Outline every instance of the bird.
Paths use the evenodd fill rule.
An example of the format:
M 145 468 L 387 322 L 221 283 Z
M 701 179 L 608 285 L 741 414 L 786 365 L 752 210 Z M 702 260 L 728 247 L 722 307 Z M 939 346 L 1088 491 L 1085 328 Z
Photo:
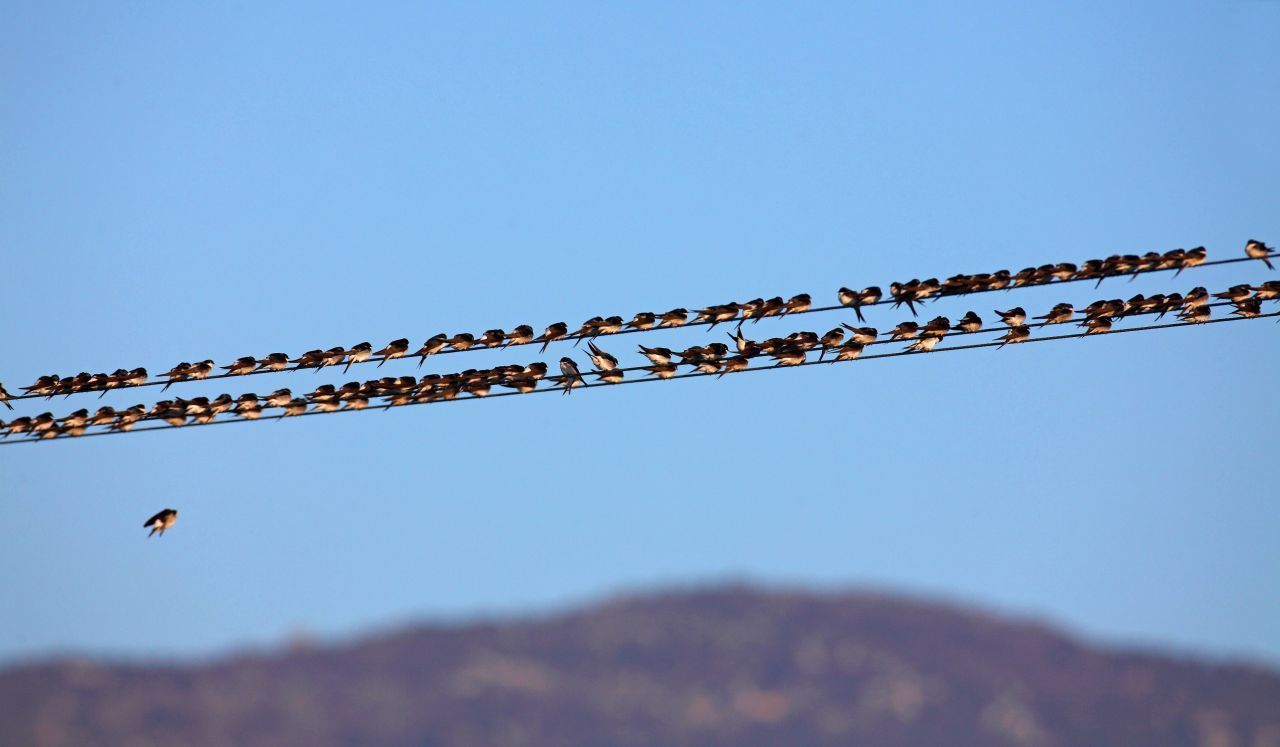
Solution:
M 0 403 L 2 403 L 10 410 L 14 410 L 13 406 L 9 402 L 10 394 L 6 391 L 2 383 L 0 383 Z
M 449 343 L 449 336 L 443 333 L 439 333 L 427 339 L 414 355 L 420 357 L 418 368 L 422 366 L 428 356 L 438 353 Z M 530 339 L 532 336 L 530 329 Z
M 611 369 L 613 370 L 596 371 L 596 376 L 602 381 L 607 384 L 615 384 L 620 382 L 624 379 L 625 373 L 622 369 Z
M 1254 288 L 1254 297 L 1259 300 L 1275 300 L 1280 299 L 1280 281 L 1267 281 Z
M 308 405 L 308 400 L 301 398 L 293 398 L 284 405 L 283 417 L 298 416 L 305 413 Z
M 724 374 L 737 372 L 745 370 L 749 367 L 749 358 L 743 355 L 736 355 L 728 358 L 723 361 L 723 367 L 717 378 L 722 378 Z
M 1201 246 L 1186 251 L 1178 265 L 1178 269 L 1175 273 L 1175 278 L 1184 269 L 1198 266 L 1204 263 L 1207 258 L 1207 251 L 1205 247 Z
M 682 307 L 673 309 L 658 316 L 660 321 L 657 326 L 662 328 L 682 326 L 687 323 L 688 315 L 688 310 Z
M 449 345 L 453 350 L 464 351 L 469 349 L 476 344 L 476 339 L 473 334 L 464 332 L 456 334 L 448 340 Z
M 493 347 L 506 341 L 506 334 L 504 330 L 495 328 L 495 329 L 486 330 L 476 342 L 477 345 L 484 347 Z
M 864 349 L 864 344 L 854 340 L 850 340 L 840 347 L 837 351 L 835 360 L 842 361 L 854 360 L 861 355 Z
M 855 294 L 850 293 L 854 296 L 849 302 L 845 302 L 844 291 L 849 289 L 841 289 L 841 304 L 853 308 L 858 320 L 865 323 L 865 319 L 860 308 L 865 305 L 873 305 L 877 303 L 881 300 L 883 294 L 881 288 L 877 286 L 870 286 Z
M 802 349 L 789 347 L 785 347 L 774 352 L 772 356 L 777 362 L 776 366 L 795 366 L 804 364 L 806 361 L 806 352 Z
M 534 342 L 543 342 L 540 352 L 544 353 L 550 343 L 567 335 L 568 331 L 566 322 L 557 322 L 548 326 L 541 336 L 535 338 Z
M 1261 304 L 1261 300 L 1254 298 L 1247 299 L 1233 302 L 1235 308 L 1232 313 L 1242 318 L 1250 318 L 1258 316 L 1262 313 Z
M 372 346 L 370 342 L 366 341 L 352 346 L 352 348 L 346 351 L 347 361 L 343 371 L 345 373 L 349 370 L 350 366 L 356 363 L 361 363 L 368 360 L 372 355 Z
M 1249 239 L 1246 243 L 1244 251 L 1248 257 L 1262 260 L 1269 269 L 1276 270 L 1269 259 L 1272 249 L 1266 246 L 1263 242 L 1253 239 Z
M 994 310 L 994 313 L 998 315 L 1004 323 L 1010 327 L 1014 327 L 1022 325 L 1026 319 L 1026 311 L 1021 307 L 1015 307 L 1007 311 Z
M 1079 326 L 1088 328 L 1084 335 L 1101 334 L 1106 333 L 1110 331 L 1112 326 L 1112 318 L 1109 316 L 1095 316 L 1087 318 L 1080 323 Z
M 164 386 L 161 391 L 165 391 L 173 383 L 186 377 L 192 366 L 190 362 L 181 362 L 165 373 L 160 374 L 161 377 L 166 377 L 170 380 Z
M 257 367 L 257 359 L 252 356 L 247 356 L 236 359 L 231 365 L 220 367 L 224 370 L 228 372 L 228 375 L 243 375 L 252 372 Z
M 178 515 L 178 511 L 171 508 L 165 508 L 146 521 L 143 526 L 150 529 L 149 538 L 159 532 L 161 538 L 167 529 L 172 527 L 176 522 Z
M 938 316 L 920 328 L 922 336 L 941 338 L 951 329 L 951 323 L 949 318 L 945 316 Z
M 1013 325 L 999 338 L 1000 342 L 998 349 L 1003 347 L 1007 344 L 1021 343 L 1029 339 L 1031 335 L 1030 328 L 1023 323 L 1018 325 Z
M 919 333 L 919 325 L 912 321 L 907 321 L 899 324 L 894 329 L 889 332 L 892 340 L 902 340 L 915 338 Z
M 782 312 L 782 315 L 794 313 L 806 313 L 812 306 L 810 293 L 802 293 L 793 297 L 787 301 Z
M 671 363 L 671 359 L 674 354 L 670 349 L 663 347 L 650 348 L 640 345 L 638 350 L 655 365 L 666 365 Z
M 953 330 L 968 333 L 975 333 L 981 330 L 983 325 L 982 319 L 975 312 L 971 310 L 964 315 L 953 328 Z
M 640 312 L 635 315 L 632 320 L 626 323 L 625 327 L 630 329 L 643 330 L 647 330 L 652 328 L 656 324 L 657 318 L 655 314 L 651 312 Z
M 943 338 L 939 335 L 931 335 L 922 335 L 909 345 L 906 350 L 912 352 L 927 352 L 932 350 Z
M 564 392 L 561 394 L 569 394 L 574 386 L 586 386 L 586 383 L 583 379 L 575 362 L 572 358 L 566 357 L 560 358 L 560 367 L 563 374 L 563 380 Z
M 669 379 L 677 375 L 678 371 L 678 367 L 675 363 L 656 363 L 644 369 L 660 379 Z
M 533 341 L 534 337 L 534 333 L 533 328 L 529 325 L 519 325 L 506 335 L 506 341 L 504 348 L 511 345 L 520 345 L 527 344 Z M 439 337 L 443 338 L 445 336 L 441 335 Z
M 1230 287 L 1227 291 L 1213 294 L 1214 297 L 1235 303 L 1250 298 L 1253 293 L 1252 285 L 1246 284 L 1239 284 Z
M 1068 303 L 1059 303 L 1052 308 L 1049 313 L 1034 318 L 1045 320 L 1046 325 L 1065 323 L 1071 320 L 1075 312 L 1072 304 Z
M 845 328 L 851 332 L 850 340 L 865 345 L 870 344 L 876 341 L 878 337 L 878 329 L 869 327 L 861 327 L 857 328 L 841 323 Z
M 284 353 L 273 353 L 257 361 L 257 370 L 280 371 L 284 370 L 289 365 L 290 361 L 288 355 Z
M 292 400 L 292 391 L 288 388 L 283 388 L 275 391 L 264 399 L 263 404 L 266 407 L 277 408 L 284 407 Z
M 406 354 L 409 346 L 409 340 L 406 338 L 400 338 L 389 343 L 381 350 L 377 351 L 375 355 L 383 357 L 377 366 L 379 367 L 389 360 L 402 357 Z
M 1178 316 L 1182 321 L 1194 324 L 1205 323 L 1210 319 L 1212 310 L 1210 306 L 1206 305 L 1200 305 L 1198 306 L 1184 307 Z
M 590 356 L 596 368 L 602 371 L 612 371 L 618 367 L 618 359 L 614 356 L 602 350 L 591 341 L 588 341 L 588 347 L 590 351 Z

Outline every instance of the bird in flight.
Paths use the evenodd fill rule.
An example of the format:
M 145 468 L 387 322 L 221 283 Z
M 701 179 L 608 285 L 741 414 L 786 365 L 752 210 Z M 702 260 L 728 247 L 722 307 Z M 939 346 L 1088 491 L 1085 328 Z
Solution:
M 152 529 L 148 537 L 158 532 L 163 536 L 165 530 L 172 527 L 176 522 L 178 515 L 176 510 L 169 508 L 165 508 L 153 516 L 144 523 L 144 528 Z

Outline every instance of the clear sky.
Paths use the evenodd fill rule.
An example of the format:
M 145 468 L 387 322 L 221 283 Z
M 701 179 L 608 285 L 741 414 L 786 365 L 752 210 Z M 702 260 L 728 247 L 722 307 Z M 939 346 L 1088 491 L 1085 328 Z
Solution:
M 1 381 L 12 390 L 40 376 L 252 355 L 459 332 L 807 292 L 830 304 L 837 288 L 1205 244 L 1214 256 L 1237 256 L 1250 236 L 1279 244 L 1280 3 L 784 4 L 67 3 L 7 2 L 0 6 Z M 1280 662 L 1280 514 L 1275 475 L 1280 326 L 1264 321 L 1184 330 L 549 396 L 0 448 L 0 661 L 71 651 L 145 657 L 196 656 L 277 643 L 301 629 L 336 639 L 414 621 L 558 607 L 624 590 L 729 579 L 907 590 L 1045 618 L 1098 640 Z M 1183 274 L 946 301 L 939 313 L 1054 304 L 1277 278 L 1253 263 Z M 354 379 L 325 371 L 182 388 L 185 397 Z M 424 372 L 531 361 L 536 350 L 436 358 Z M 761 323 L 758 336 L 832 327 L 848 313 Z M 164 540 L 146 540 L 142 520 L 167 505 L 182 517 Z M 634 364 L 634 335 L 601 344 Z M 103 398 L 118 407 L 156 398 L 153 389 Z M 649 341 L 685 345 L 703 334 L 660 332 Z M 885 329 L 904 317 L 882 307 L 869 320 Z M 61 413 L 100 401 L 75 398 L 47 406 Z M 377 372 L 417 373 L 407 362 Z

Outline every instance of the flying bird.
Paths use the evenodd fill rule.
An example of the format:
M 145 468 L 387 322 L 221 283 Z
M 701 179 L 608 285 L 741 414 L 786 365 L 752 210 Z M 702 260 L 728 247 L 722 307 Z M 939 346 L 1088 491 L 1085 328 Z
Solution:
M 152 529 L 147 538 L 149 538 L 157 533 L 162 537 L 165 531 L 173 526 L 176 522 L 178 515 L 176 510 L 169 508 L 165 508 L 153 516 L 144 523 L 144 528 Z

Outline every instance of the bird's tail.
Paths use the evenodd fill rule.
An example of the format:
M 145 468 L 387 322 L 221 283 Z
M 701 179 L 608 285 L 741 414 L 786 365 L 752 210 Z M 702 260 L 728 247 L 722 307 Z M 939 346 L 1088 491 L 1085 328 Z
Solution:
M 861 322 L 865 323 L 865 319 L 861 311 L 861 305 L 859 304 L 853 307 L 858 320 Z
M 1275 269 L 1274 265 L 1271 262 L 1269 258 L 1264 256 L 1262 260 L 1270 270 L 1274 271 Z

